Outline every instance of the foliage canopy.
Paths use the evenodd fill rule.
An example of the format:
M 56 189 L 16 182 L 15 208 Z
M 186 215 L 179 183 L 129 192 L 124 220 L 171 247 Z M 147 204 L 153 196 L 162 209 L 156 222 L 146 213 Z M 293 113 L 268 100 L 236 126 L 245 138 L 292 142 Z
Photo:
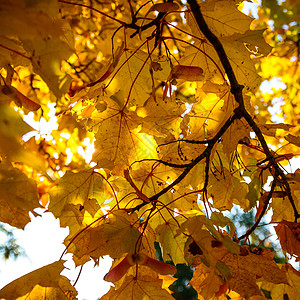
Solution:
M 66 277 L 60 275 L 64 267 L 63 255 L 72 252 L 75 264 L 80 267 L 92 259 L 97 265 L 101 256 L 108 255 L 115 260 L 105 279 L 115 285 L 102 299 L 173 299 L 169 288 L 178 264 L 187 264 L 195 269 L 191 284 L 201 299 L 297 299 L 300 286 L 300 274 L 287 261 L 292 256 L 299 260 L 300 252 L 299 226 L 300 192 L 300 172 L 289 169 L 289 161 L 299 154 L 300 141 L 299 126 L 299 5 L 294 1 L 287 1 L 279 5 L 274 1 L 264 1 L 258 10 L 259 18 L 255 19 L 241 12 L 242 5 L 239 0 L 174 1 L 114 0 L 110 1 L 35 1 L 13 0 L 0 2 L 0 184 L 0 221 L 21 229 L 30 221 L 29 212 L 34 213 L 35 208 L 45 208 L 60 220 L 60 226 L 70 228 L 65 242 L 66 250 L 58 261 L 28 274 L 9 284 L 0 291 L 0 299 L 76 299 L 77 292 Z M 279 250 L 270 247 L 271 242 L 256 236 L 257 244 L 253 247 L 254 235 L 264 215 L 270 211 L 278 240 L 286 257 L 281 265 L 273 259 Z M 237 204 L 244 212 L 255 211 L 255 223 L 239 236 L 233 222 L 224 212 L 232 209 Z M 58 126 L 47 135 L 41 130 L 36 131 L 24 121 L 30 118 L 41 125 L 56 119 Z M 258 88 L 262 81 L 271 80 L 276 75 L 285 86 L 267 93 Z M 162 260 L 157 260 L 157 244 L 162 252 Z M 92 159 L 87 158 L 92 144 L 94 148 Z M 278 112 L 277 117 L 271 116 L 272 109 Z

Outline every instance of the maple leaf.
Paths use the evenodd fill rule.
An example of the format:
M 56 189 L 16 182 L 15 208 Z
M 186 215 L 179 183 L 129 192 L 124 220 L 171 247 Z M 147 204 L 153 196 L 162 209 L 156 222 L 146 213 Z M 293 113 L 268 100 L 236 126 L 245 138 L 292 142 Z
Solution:
M 44 161 L 40 159 L 33 153 L 25 149 L 22 144 L 21 141 L 22 136 L 29 132 L 33 130 L 33 128 L 23 121 L 19 114 L 10 107 L 8 105 L 0 104 L 0 125 L 1 123 L 0 132 L 0 153 L 6 157 L 11 161 L 25 163 L 31 166 L 40 171 L 45 171 Z
M 112 73 L 113 81 L 108 83 L 108 87 L 105 88 L 112 94 L 114 94 L 120 90 L 120 86 L 122 83 L 122 92 L 124 96 L 124 100 L 120 103 L 124 104 L 126 100 L 130 106 L 143 106 L 151 93 L 153 80 L 166 80 L 170 71 L 170 65 L 165 57 L 157 57 L 141 50 L 135 51 L 127 49 L 121 58 L 114 72 Z M 155 69 L 151 79 L 150 73 L 152 60 L 160 66 Z
M 18 299 L 36 299 L 42 297 L 45 299 L 76 299 L 75 297 L 77 293 L 74 287 L 70 283 L 68 279 L 60 274 L 64 268 L 63 261 L 58 261 L 53 263 L 36 270 L 21 277 L 10 283 L 0 290 L 0 298 L 9 300 Z
M 218 84 L 210 82 L 206 82 L 197 89 L 196 96 L 198 99 L 197 103 L 193 104 L 191 112 L 189 115 L 190 120 L 188 126 L 191 133 L 188 136 L 189 139 L 200 139 L 204 136 L 210 137 L 222 127 L 227 117 L 231 115 L 235 107 L 234 100 L 229 92 L 227 84 Z M 206 130 L 206 125 L 209 130 Z
M 50 198 L 49 211 L 52 212 L 55 217 L 59 217 L 61 222 L 61 226 L 70 226 L 70 235 L 71 235 L 81 229 L 83 225 L 87 224 L 92 218 L 90 216 L 83 224 L 84 216 L 82 211 L 84 207 L 93 217 L 95 214 L 95 204 L 101 205 L 109 196 L 105 192 L 105 187 L 103 181 L 103 177 L 92 169 L 88 169 L 77 173 L 67 172 L 49 192 Z M 94 205 L 90 205 L 90 199 L 95 199 Z M 100 206 L 98 208 L 100 211 Z
M 29 212 L 33 212 L 33 209 L 40 207 L 39 203 L 37 186 L 34 180 L 30 179 L 23 173 L 17 169 L 8 164 L 1 163 L 0 166 L 0 212 L 0 216 L 1 222 L 4 222 L 16 227 L 24 229 L 25 225 L 30 221 Z
M 88 261 L 89 261 L 91 257 L 95 261 L 100 258 L 108 254 L 106 249 L 106 245 L 107 239 L 103 237 L 103 226 L 99 226 L 95 227 L 90 227 L 78 233 L 74 236 L 68 239 L 68 252 L 73 253 L 76 266 L 82 265 Z M 72 241 L 71 245 L 69 240 Z
M 282 249 L 292 255 L 296 255 L 298 257 L 296 261 L 300 259 L 300 247 L 299 232 L 300 228 L 298 223 L 285 221 L 286 220 L 282 220 L 275 228 L 278 238 L 279 238 Z
M 222 260 L 229 268 L 231 277 L 228 283 L 229 288 L 230 288 L 237 292 L 244 297 L 251 297 L 257 295 L 262 295 L 256 282 L 257 281 L 266 281 L 278 284 L 283 283 L 287 284 L 288 283 L 285 271 L 281 270 L 277 265 L 273 259 L 274 254 L 271 250 L 261 249 L 256 253 L 250 252 L 247 248 L 243 247 L 240 254 L 227 253 Z
M 109 254 L 112 258 L 120 258 L 124 253 L 129 252 L 134 252 L 137 242 L 139 238 L 140 234 L 139 230 L 136 227 L 138 224 L 137 214 L 133 214 L 129 216 L 125 211 L 115 211 L 110 217 L 108 223 L 104 225 L 103 232 L 103 237 L 107 239 L 107 243 L 106 247 Z
M 137 111 L 137 115 L 142 118 L 142 128 L 140 132 L 144 132 L 155 137 L 165 137 L 174 136 L 177 140 L 181 132 L 180 125 L 182 121 L 182 115 L 186 109 L 185 104 L 175 102 L 168 98 L 164 100 L 160 97 L 156 97 L 156 100 L 150 97 L 142 107 L 138 107 Z
M 286 284 L 280 283 L 282 284 L 276 284 L 269 282 L 264 282 L 262 283 L 261 288 L 267 291 L 270 291 L 271 297 L 276 300 L 283 299 L 287 297 L 289 298 L 287 299 L 296 299 L 299 295 L 298 290 L 299 292 L 300 284 L 300 273 L 294 269 L 291 265 L 288 264 L 281 269 L 286 270 L 286 274 L 288 283 Z
M 240 140 L 242 140 L 245 138 L 249 138 L 250 134 L 250 128 L 249 128 L 239 120 L 236 120 L 226 132 L 223 136 L 224 140 L 223 141 L 223 149 L 225 154 L 227 154 L 228 158 L 229 158 L 231 154 L 236 148 Z
M 243 33 L 248 30 L 251 23 L 253 19 L 239 11 L 237 5 L 232 1 L 221 1 L 211 0 L 201 4 L 201 9 L 208 25 L 213 28 L 213 32 L 217 35 L 222 37 L 223 36 L 231 35 L 235 33 Z M 198 26 L 194 29 L 199 31 Z
M 69 58 L 73 51 L 71 47 L 63 40 L 64 32 L 63 23 L 58 19 L 52 18 L 59 13 L 56 1 L 50 1 L 45 5 L 32 4 L 28 5 L 25 1 L 19 0 L 15 0 L 4 5 L 1 10 L 1 27 L 5 29 L 3 33 L 8 37 L 14 36 L 19 39 L 23 47 L 24 55 L 31 61 L 34 71 L 41 76 L 58 99 L 68 90 L 72 78 L 67 74 L 61 71 L 61 60 Z M 9 63 L 15 64 L 10 58 Z
M 159 299 L 174 299 L 166 290 L 162 288 L 162 280 L 160 279 L 147 276 L 142 276 L 137 278 L 133 276 L 126 276 L 125 280 L 121 286 L 116 290 L 113 288 L 104 296 L 100 300 L 126 299 L 133 299 L 131 300 L 140 299 L 154 299 L 152 300 Z
M 136 160 L 140 160 L 144 158 L 155 158 L 157 157 L 155 149 L 156 147 L 156 143 L 151 136 L 139 132 L 140 119 L 133 113 L 126 113 L 121 110 L 116 102 L 115 103 L 112 99 L 106 98 L 107 107 L 106 110 L 92 117 L 95 123 L 94 130 L 96 130 L 95 139 L 96 137 L 95 146 L 96 150 L 93 156 L 93 160 L 97 162 L 100 167 L 111 169 L 116 168 L 116 172 L 122 172 L 124 168 Z
M 244 201 L 247 192 L 245 183 L 244 185 L 235 177 L 230 175 L 228 170 L 222 167 L 218 168 L 219 172 L 216 170 L 210 180 L 211 187 L 209 189 L 214 202 L 214 206 L 220 210 L 231 209 L 233 205 L 234 199 L 236 199 L 240 202 Z M 227 190 L 224 194 L 224 187 Z
M 163 258 L 166 262 L 171 256 L 171 258 L 175 265 L 186 262 L 184 257 L 185 255 L 184 250 L 187 237 L 183 235 L 177 235 L 178 224 L 182 223 L 185 219 L 181 216 L 175 217 L 177 218 L 167 220 L 164 224 L 157 226 L 155 230 L 159 241 L 163 249 Z
M 191 251 L 185 251 L 186 259 L 189 264 L 193 264 L 198 255 L 202 261 L 206 266 L 214 268 L 217 264 L 229 251 L 236 254 L 239 250 L 239 246 L 230 240 L 225 238 L 215 229 L 212 221 L 203 216 L 198 215 L 188 219 L 188 220 L 181 225 L 180 231 L 184 233 L 188 232 L 190 239 L 187 240 L 186 244 L 186 248 Z M 205 225 L 211 231 L 201 229 Z
M 265 29 L 262 29 L 258 30 L 247 30 L 246 32 L 242 33 L 236 33 L 230 36 L 226 37 L 222 37 L 222 41 L 225 42 L 231 40 L 240 41 L 246 44 L 246 47 L 252 52 L 256 54 L 261 54 L 266 56 L 271 52 L 272 48 L 266 41 L 263 35 L 265 31 Z
M 214 269 L 215 268 L 209 268 L 204 265 L 204 264 L 200 264 L 196 266 L 194 274 L 192 279 L 189 284 L 191 284 L 193 287 L 198 293 L 200 295 L 205 299 L 210 299 L 215 295 L 216 295 L 220 288 L 223 283 L 223 281 L 221 275 L 218 275 Z

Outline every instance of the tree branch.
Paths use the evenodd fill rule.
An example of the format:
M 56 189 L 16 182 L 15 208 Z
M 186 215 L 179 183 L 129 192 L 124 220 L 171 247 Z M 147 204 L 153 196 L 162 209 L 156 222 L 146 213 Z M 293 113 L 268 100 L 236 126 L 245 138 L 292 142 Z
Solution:
M 187 1 L 191 8 L 191 10 L 200 29 L 209 42 L 213 45 L 224 68 L 231 86 L 231 92 L 239 106 L 235 111 L 235 114 L 239 114 L 239 118 L 244 117 L 245 119 L 257 136 L 257 137 L 260 142 L 266 156 L 269 160 L 277 175 L 281 177 L 282 181 L 287 193 L 287 196 L 292 206 L 294 211 L 295 221 L 300 217 L 294 202 L 291 192 L 289 184 L 283 171 L 277 163 L 274 157 L 269 149 L 261 131 L 258 126 L 247 111 L 244 104 L 243 96 L 242 92 L 243 86 L 239 85 L 230 63 L 223 47 L 220 41 L 208 27 L 204 19 L 199 6 L 196 0 L 187 0 Z

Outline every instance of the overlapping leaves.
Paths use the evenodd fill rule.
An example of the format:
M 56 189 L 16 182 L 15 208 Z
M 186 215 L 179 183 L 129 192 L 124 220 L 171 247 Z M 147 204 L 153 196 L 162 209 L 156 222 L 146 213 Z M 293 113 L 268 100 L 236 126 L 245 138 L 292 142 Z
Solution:
M 0 131 L 0 221 L 22 229 L 30 221 L 29 214 L 42 203 L 60 221 L 60 226 L 69 228 L 69 234 L 65 240 L 66 252 L 72 253 L 76 265 L 82 265 L 91 259 L 97 264 L 100 256 L 108 255 L 115 260 L 107 278 L 116 284 L 102 299 L 172 299 L 167 286 L 172 281 L 167 274 L 174 274 L 173 265 L 185 263 L 196 268 L 190 283 L 203 299 L 213 299 L 224 294 L 229 297 L 235 293 L 246 299 L 262 295 L 260 288 L 274 297 L 287 295 L 295 297 L 300 275 L 290 266 L 279 267 L 273 259 L 274 251 L 238 244 L 251 242 L 251 234 L 270 205 L 273 210 L 272 222 L 278 222 L 276 229 L 283 251 L 299 258 L 298 218 L 299 200 L 299 174 L 291 172 L 284 176 L 281 164 L 289 160 L 299 149 L 299 124 L 272 124 L 264 105 L 254 96 L 261 81 L 257 69 L 261 57 L 269 55 L 271 48 L 265 41 L 263 28 L 250 29 L 252 18 L 242 13 L 237 6 L 238 1 L 207 1 L 199 3 L 205 22 L 223 47 L 241 90 L 236 91 L 220 52 L 203 32 L 194 11 L 188 10 L 185 3 L 131 1 L 109 4 L 96 1 L 88 5 L 84 2 L 52 1 L 16 1 L 0 4 L 0 47 L 3 53 L 0 59 L 1 106 Z M 72 299 L 77 292 L 61 274 L 63 262 L 59 261 L 29 274 L 3 288 L 0 296 L 8 300 L 16 289 L 20 298 L 37 298 L 44 294 L 51 298 Z M 35 119 L 41 118 L 50 108 L 45 104 L 48 100 L 55 102 L 56 115 L 60 118 L 58 130 L 53 136 L 52 148 L 39 136 L 34 143 L 37 156 L 26 149 L 21 137 L 31 130 L 10 106 L 31 111 Z M 241 238 L 234 225 L 222 212 L 232 208 L 235 203 L 246 211 L 258 205 L 254 224 Z M 60 158 L 73 151 L 78 141 L 82 142 L 77 153 L 86 151 L 87 137 L 94 139 L 93 168 L 82 158 Z M 163 262 L 157 261 L 155 244 L 160 246 Z M 28 75 L 20 84 L 20 74 L 27 67 Z M 62 97 L 69 87 L 71 76 L 74 80 L 66 97 Z M 19 92 L 26 98 L 15 98 Z M 26 82 L 29 89 L 22 93 Z M 64 146 L 63 138 L 70 140 Z M 278 287 L 284 288 L 284 293 L 278 291 Z M 42 162 L 36 157 L 45 157 Z

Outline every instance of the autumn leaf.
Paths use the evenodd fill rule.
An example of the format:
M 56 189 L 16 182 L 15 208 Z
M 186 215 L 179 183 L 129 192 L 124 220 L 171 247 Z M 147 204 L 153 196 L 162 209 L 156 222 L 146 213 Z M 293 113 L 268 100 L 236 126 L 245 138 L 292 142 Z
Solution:
M 164 249 L 163 254 L 163 258 L 166 262 L 171 256 L 171 258 L 175 265 L 182 263 L 185 263 L 184 253 L 184 249 L 187 237 L 183 235 L 177 235 L 178 223 L 184 222 L 184 218 L 179 216 L 174 219 L 170 219 L 165 223 L 158 226 L 155 228 L 157 234 L 158 240 L 163 248 Z
M 130 105 L 143 106 L 151 93 L 153 81 L 154 80 L 162 79 L 167 79 L 170 69 L 167 59 L 163 57 L 157 57 L 154 55 L 150 55 L 144 51 L 137 51 L 127 50 L 122 56 L 115 70 L 112 74 L 113 80 L 112 82 L 109 81 L 106 88 L 111 94 L 114 94 L 120 90 L 120 85 L 122 85 L 122 92 L 124 96 L 124 100 L 120 103 L 124 104 L 127 101 Z M 151 61 L 154 61 L 160 65 L 153 73 L 153 80 L 152 80 L 149 69 L 151 69 Z
M 64 268 L 63 261 L 58 261 L 53 263 L 36 270 L 23 276 L 7 285 L 0 290 L 0 298 L 9 300 L 18 299 L 36 299 L 43 296 L 43 299 L 70 299 L 71 296 L 74 297 L 77 295 L 75 288 L 71 285 L 68 279 L 60 274 Z
M 0 104 L 0 109 L 1 113 L 0 118 L 0 122 L 1 126 L 0 131 L 0 153 L 6 157 L 11 161 L 25 163 L 31 166 L 40 171 L 45 170 L 45 162 L 37 157 L 34 153 L 26 150 L 22 144 L 21 137 L 34 129 L 21 119 L 21 117 L 10 107 L 8 105 Z
M 220 167 L 213 176 L 210 181 L 211 187 L 209 188 L 215 207 L 217 207 L 221 210 L 227 209 L 231 209 L 235 198 L 239 202 L 244 201 L 247 191 L 246 190 L 246 186 L 241 184 L 238 179 L 233 176 L 229 176 L 229 171 L 225 168 L 221 171 L 222 168 Z M 221 187 L 226 189 L 226 192 L 221 192 Z
M 109 255 L 113 258 L 119 258 L 125 253 L 130 252 L 134 252 L 137 243 L 140 235 L 140 233 L 136 226 L 138 225 L 137 215 L 133 214 L 129 216 L 125 211 L 118 211 L 109 217 L 108 223 L 104 226 L 103 231 L 103 237 L 107 239 L 106 247 Z
M 228 284 L 229 288 L 239 293 L 243 297 L 251 297 L 257 295 L 262 295 L 256 282 L 262 280 L 278 284 L 283 283 L 287 284 L 286 272 L 279 269 L 279 268 L 273 259 L 274 252 L 273 254 L 271 250 L 263 249 L 257 253 L 249 251 L 246 247 L 242 248 L 240 254 L 235 254 L 229 253 L 221 260 L 229 267 L 231 278 Z
M 221 275 L 218 275 L 214 269 L 206 267 L 204 264 L 200 264 L 196 266 L 194 275 L 190 283 L 193 287 L 198 293 L 200 295 L 205 299 L 210 299 L 217 294 L 223 282 Z
M 236 33 L 231 36 L 229 36 L 227 40 L 232 39 L 236 41 L 240 41 L 246 44 L 246 47 L 252 52 L 256 54 L 257 53 L 261 54 L 266 56 L 271 52 L 272 48 L 266 41 L 263 35 L 265 29 L 261 29 L 259 30 L 247 30 L 246 32 L 242 33 Z M 222 37 L 222 41 L 226 42 L 227 38 L 228 37 Z
M 144 132 L 155 137 L 169 137 L 173 136 L 178 139 L 181 131 L 180 127 L 182 120 L 182 115 L 186 109 L 185 104 L 176 102 L 171 99 L 167 99 L 163 100 L 162 97 L 157 97 L 154 100 L 151 96 L 146 102 L 143 107 L 137 108 L 137 115 L 143 119 L 141 124 L 142 128 L 140 132 Z
M 133 299 L 131 300 L 140 299 L 174 299 L 166 290 L 162 288 L 162 279 L 153 278 L 148 276 L 144 276 L 136 278 L 132 276 L 127 276 L 121 287 L 116 290 L 113 288 L 104 296 L 100 300 L 113 299 Z
M 30 179 L 23 173 L 17 169 L 8 164 L 3 164 L 3 161 L 0 165 L 0 189 L 1 193 L 0 200 L 0 216 L 1 222 L 4 222 L 16 227 L 24 229 L 25 225 L 30 221 L 29 212 L 33 212 L 34 209 L 40 207 L 38 196 L 38 192 L 36 183 L 34 180 Z
M 123 172 L 123 169 L 135 160 L 140 160 L 146 157 L 149 158 L 155 158 L 157 157 L 155 149 L 157 147 L 153 137 L 139 132 L 139 125 L 141 121 L 134 113 L 124 113 L 114 101 L 106 98 L 107 107 L 105 111 L 94 116 L 95 125 L 93 126 L 93 130 L 97 131 L 95 138 L 96 138 L 95 145 L 96 150 L 93 156 L 93 160 L 97 162 L 100 167 L 107 168 L 112 170 L 116 167 L 116 172 Z
M 61 221 L 61 226 L 70 226 L 70 233 L 71 235 L 78 230 L 82 228 L 83 224 L 86 224 L 93 219 L 87 216 L 87 220 L 84 221 L 84 210 L 81 214 L 81 211 L 85 208 L 88 213 L 93 216 L 96 214 L 94 206 L 89 205 L 91 199 L 96 199 L 95 204 L 99 204 L 98 210 L 100 210 L 100 206 L 109 196 L 105 194 L 105 188 L 102 175 L 96 173 L 93 169 L 89 169 L 77 173 L 69 172 L 65 174 L 49 192 L 50 198 L 49 211 L 52 212 L 55 217 L 59 217 Z
M 297 299 L 298 295 L 298 291 L 300 287 L 300 276 L 299 272 L 295 270 L 292 266 L 288 264 L 286 267 L 286 274 L 288 283 L 286 284 L 277 284 L 265 282 L 261 285 L 261 288 L 267 291 L 270 291 L 272 298 L 273 299 L 277 300 L 282 299 L 287 296 L 291 299 Z
M 0 221 L 15 227 L 23 229 L 30 220 L 30 215 L 43 205 L 69 232 L 64 241 L 65 250 L 62 255 L 71 254 L 74 265 L 82 267 L 77 280 L 87 271 L 85 264 L 91 260 L 102 269 L 102 256 L 113 258 L 113 264 L 105 279 L 115 284 L 103 299 L 157 299 L 186 298 L 183 292 L 187 290 L 200 299 L 298 299 L 299 273 L 286 262 L 277 265 L 279 250 L 274 241 L 278 238 L 284 252 L 299 259 L 298 225 L 299 221 L 300 177 L 294 167 L 299 153 L 299 42 L 298 25 L 299 8 L 295 1 L 263 1 L 259 5 L 232 0 L 180 1 L 40 1 L 10 0 L 0 4 Z M 1 289 L 0 298 L 15 299 L 75 299 L 76 290 L 61 273 L 65 269 L 61 260 L 29 274 Z M 177 264 L 185 264 L 189 274 L 175 274 Z M 274 238 L 266 238 L 276 222 Z M 262 218 L 262 213 L 271 216 L 271 220 Z M 10 249 L 5 243 L 0 249 Z M 269 204 L 265 200 L 272 194 Z
M 295 261 L 299 260 L 300 252 L 299 230 L 300 230 L 298 223 L 290 222 L 283 220 L 275 227 L 275 228 L 278 238 L 279 238 L 282 249 L 292 255 L 296 255 L 298 257 Z
M 249 128 L 246 127 L 241 121 L 237 120 L 231 126 L 224 135 L 224 139 L 223 146 L 224 153 L 230 156 L 231 154 L 236 148 L 240 140 L 242 140 L 245 138 L 249 137 L 250 131 L 249 133 Z

